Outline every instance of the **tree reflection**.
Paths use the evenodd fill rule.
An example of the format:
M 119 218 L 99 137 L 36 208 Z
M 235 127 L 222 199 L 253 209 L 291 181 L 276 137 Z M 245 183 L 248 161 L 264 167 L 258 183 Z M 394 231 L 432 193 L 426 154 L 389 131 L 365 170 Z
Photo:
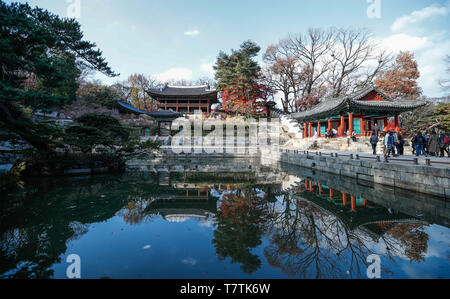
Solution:
M 217 228 L 214 232 L 214 236 L 213 243 L 220 260 L 230 257 L 232 263 L 240 263 L 242 271 L 249 274 L 253 273 L 260 268 L 262 263 L 258 255 L 252 253 L 252 249 L 256 248 L 262 244 L 261 238 L 264 232 L 268 229 L 267 225 L 270 218 L 267 207 L 267 203 L 263 196 L 258 195 L 257 190 L 249 188 L 245 190 L 239 190 L 229 193 L 223 195 L 220 208 L 216 216 Z
M 390 251 L 394 254 L 398 256 L 405 255 L 409 259 L 411 263 L 414 262 L 419 263 L 425 261 L 425 254 L 428 250 L 428 246 L 429 236 L 424 230 L 424 225 L 404 224 L 398 224 L 397 226 L 389 230 L 383 238 L 383 240 L 387 245 Z
M 389 250 L 384 254 L 386 258 L 393 260 L 394 256 L 407 256 L 411 262 L 418 262 L 422 260 L 427 248 L 428 236 L 423 230 L 423 225 L 396 224 L 378 240 L 374 240 L 374 235 L 365 227 L 350 228 L 351 223 L 347 223 L 334 213 L 318 207 L 310 202 L 301 198 L 285 195 L 279 202 L 278 211 L 274 217 L 274 230 L 270 237 L 270 245 L 264 249 L 264 254 L 269 264 L 274 267 L 291 276 L 309 278 L 365 277 L 367 266 L 366 258 L 373 253 L 373 245 L 377 242 Z

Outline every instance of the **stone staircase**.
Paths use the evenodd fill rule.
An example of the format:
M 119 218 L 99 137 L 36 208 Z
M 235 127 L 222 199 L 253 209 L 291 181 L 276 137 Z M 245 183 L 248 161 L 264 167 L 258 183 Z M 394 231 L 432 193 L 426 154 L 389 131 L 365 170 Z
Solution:
M 271 113 L 271 117 L 275 117 L 280 119 L 280 123 L 282 131 L 284 131 L 284 135 L 288 136 L 282 136 L 281 141 L 285 140 L 288 142 L 284 145 L 287 146 L 294 144 L 295 142 L 303 139 L 303 130 L 299 123 L 288 114 L 283 111 L 279 109 L 273 109 Z

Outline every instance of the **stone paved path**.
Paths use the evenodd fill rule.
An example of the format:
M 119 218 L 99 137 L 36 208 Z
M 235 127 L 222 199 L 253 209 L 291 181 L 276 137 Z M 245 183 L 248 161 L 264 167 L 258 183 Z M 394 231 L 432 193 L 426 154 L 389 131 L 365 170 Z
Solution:
M 450 157 L 435 157 L 431 156 L 425 157 L 423 156 L 417 157 L 413 155 L 402 155 L 404 156 L 392 157 L 392 156 L 388 159 L 390 163 L 394 163 L 408 165 L 414 165 L 414 158 L 418 158 L 418 165 L 426 165 L 426 160 L 429 159 L 431 163 L 431 166 L 442 167 L 450 168 Z M 332 153 L 342 157 L 346 157 L 352 154 L 354 155 L 355 159 L 357 154 L 362 159 L 375 159 L 378 155 L 383 163 L 384 159 L 384 154 L 372 155 L 367 153 L 349 152 L 344 152 L 325 150 L 310 150 L 309 153 L 314 154 L 319 151 L 327 156 Z M 292 152 L 294 149 L 288 149 Z M 303 150 L 298 152 L 303 153 Z M 406 159 L 408 161 L 402 161 Z

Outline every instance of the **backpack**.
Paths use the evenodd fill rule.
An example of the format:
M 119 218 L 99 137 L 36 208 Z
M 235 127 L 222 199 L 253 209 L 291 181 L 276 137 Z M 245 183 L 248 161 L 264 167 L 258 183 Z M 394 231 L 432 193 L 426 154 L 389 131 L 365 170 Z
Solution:
M 445 144 L 446 144 L 450 143 L 450 138 L 447 136 L 445 136 L 443 142 Z
M 416 136 L 415 141 L 415 143 L 420 145 L 421 144 L 425 144 L 425 139 L 421 134 L 420 136 Z

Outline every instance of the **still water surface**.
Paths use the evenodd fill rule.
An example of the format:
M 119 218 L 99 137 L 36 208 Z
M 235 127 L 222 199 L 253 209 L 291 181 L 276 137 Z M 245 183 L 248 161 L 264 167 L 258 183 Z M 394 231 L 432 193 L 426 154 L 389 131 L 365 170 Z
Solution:
M 358 195 L 327 186 L 328 181 L 282 173 L 280 182 L 237 181 L 216 179 L 211 174 L 211 180 L 190 179 L 186 174 L 173 173 L 168 177 L 146 173 L 129 173 L 119 176 L 102 176 L 3 182 L 1 186 L 0 239 L 0 278 L 66 278 L 67 257 L 74 253 L 81 257 L 81 278 L 366 278 L 367 258 L 370 254 L 380 254 L 382 266 L 382 278 L 450 278 L 450 232 L 447 218 L 431 204 L 447 208 L 446 202 L 433 201 L 426 206 L 396 210 L 392 201 L 384 201 L 383 193 L 374 196 L 373 187 L 359 187 Z M 417 201 L 427 200 L 427 196 L 414 193 L 407 193 L 393 199 Z M 342 178 L 333 177 L 334 185 L 353 185 Z

